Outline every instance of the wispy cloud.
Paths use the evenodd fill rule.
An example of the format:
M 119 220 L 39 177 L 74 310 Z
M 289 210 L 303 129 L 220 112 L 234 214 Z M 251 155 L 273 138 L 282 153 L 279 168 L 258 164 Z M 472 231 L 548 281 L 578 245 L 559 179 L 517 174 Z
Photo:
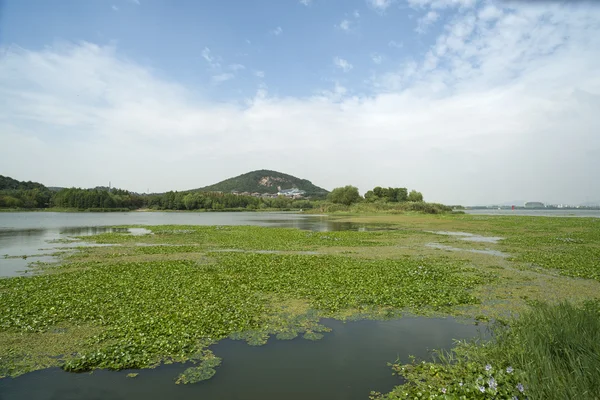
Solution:
M 209 64 L 212 69 L 219 69 L 221 66 L 220 61 L 220 57 L 213 55 L 210 49 L 211 48 L 206 47 L 202 50 L 201 55 Z
M 368 5 L 380 12 L 384 12 L 388 7 L 390 7 L 395 0 L 367 0 Z
M 354 10 L 353 15 L 353 17 L 357 19 L 360 18 L 360 14 L 358 10 Z
M 376 185 L 402 185 L 422 191 L 428 200 L 457 204 L 484 204 L 515 198 L 559 202 L 580 202 L 584 196 L 600 199 L 600 185 L 592 185 L 600 168 L 600 82 L 598 74 L 600 39 L 600 8 L 551 2 L 540 7 L 524 2 L 501 3 L 503 12 L 490 25 L 474 10 L 444 17 L 450 20 L 423 56 L 417 55 L 399 67 L 391 67 L 373 78 L 371 90 L 357 93 L 342 86 L 315 95 L 278 97 L 263 86 L 243 104 L 237 99 L 217 103 L 186 83 L 169 79 L 124 54 L 115 46 L 100 46 L 86 42 L 36 49 L 0 48 L 0 143 L 11 143 L 0 147 L 0 170 L 5 174 L 43 182 L 53 186 L 94 186 L 119 175 L 121 186 L 138 191 L 184 190 L 202 186 L 261 167 L 266 161 L 278 170 L 308 178 L 329 189 L 351 182 L 364 191 Z M 165 173 L 165 164 L 183 165 L 176 173 Z M 300 154 L 311 163 L 301 163 L 289 153 Z M 411 170 L 399 180 L 398 171 Z M 398 149 L 411 149 L 398 158 Z M 162 163 L 148 163 L 147 159 L 162 159 Z M 70 163 L 56 163 L 55 159 L 69 159 Z
M 119 9 L 116 5 L 112 5 L 111 7 L 113 11 L 118 11 Z
M 211 80 L 215 83 L 221 83 L 232 79 L 236 77 L 235 76 L 233 73 L 220 73 L 222 74 L 213 75 L 211 78 Z
M 420 34 L 422 34 L 426 33 L 428 27 L 439 19 L 439 15 L 437 12 L 433 11 L 428 11 L 423 17 L 419 18 L 415 31 Z
M 244 70 L 246 67 L 244 65 L 240 64 L 230 64 L 228 67 L 229 69 L 233 71 L 237 71 Z
M 334 57 L 334 65 L 345 72 L 348 72 L 353 69 L 353 65 L 346 60 L 342 58 L 338 57 Z
M 282 34 L 283 33 L 283 29 L 279 26 L 274 29 L 270 31 L 270 33 L 276 36 L 278 36 Z
M 257 70 L 259 71 L 255 71 L 254 73 L 256 77 L 263 78 L 265 77 L 265 72 L 263 71 Z
M 370 57 L 371 57 L 372 62 L 379 65 L 380 64 L 382 63 L 384 59 L 383 55 L 382 55 L 378 53 L 372 53 Z
M 475 6 L 478 0 L 407 0 L 409 5 L 412 7 L 427 7 L 436 9 L 449 8 L 457 8 L 455 7 L 464 8 L 469 8 Z
M 311 4 L 312 0 L 299 0 L 299 3 L 305 6 L 309 6 Z
M 342 20 L 338 26 L 338 28 L 342 30 L 347 32 L 350 31 L 351 27 L 351 23 L 349 20 L 345 19 L 343 20 Z
M 397 42 L 394 40 L 390 40 L 388 43 L 388 47 L 400 49 L 401 48 L 403 48 L 403 43 L 401 42 Z
M 140 5 L 140 1 L 138 0 L 128 0 L 131 2 L 137 5 Z

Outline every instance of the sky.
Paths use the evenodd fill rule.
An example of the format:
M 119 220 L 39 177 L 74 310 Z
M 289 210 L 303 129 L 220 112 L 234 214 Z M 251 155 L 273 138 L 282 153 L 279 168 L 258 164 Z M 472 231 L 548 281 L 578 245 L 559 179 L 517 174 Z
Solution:
M 351 183 L 363 193 L 375 186 L 407 187 L 421 191 L 428 201 L 468 205 L 520 201 L 565 203 L 600 202 L 600 1 L 374 0 L 0 0 L 0 174 L 22 180 L 38 181 L 48 186 L 89 187 L 111 185 L 139 192 L 196 189 L 255 169 L 272 169 L 306 179 L 328 190 Z

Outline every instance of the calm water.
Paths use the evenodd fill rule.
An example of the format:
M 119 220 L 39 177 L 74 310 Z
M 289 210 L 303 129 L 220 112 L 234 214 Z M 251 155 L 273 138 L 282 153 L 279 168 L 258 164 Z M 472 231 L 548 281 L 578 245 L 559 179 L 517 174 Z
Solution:
M 336 230 L 361 229 L 357 224 L 330 222 L 327 217 L 285 213 L 224 212 L 220 213 L 131 212 L 121 213 L 62 213 L 40 212 L 25 212 L 23 213 L 0 213 L 0 277 L 24 275 L 31 262 L 51 262 L 57 260 L 51 254 L 63 248 L 89 245 L 84 242 L 70 243 L 55 243 L 54 241 L 75 236 L 82 236 L 114 231 L 110 226 L 127 225 L 249 225 L 289 227 L 307 230 L 325 231 Z
M 78 374 L 68 373 L 56 368 L 30 373 L 15 379 L 0 379 L 0 399 L 5 400 L 148 400 L 179 399 L 210 400 L 298 400 L 317 399 L 338 400 L 367 399 L 371 390 L 386 392 L 402 382 L 399 377 L 391 376 L 391 370 L 386 364 L 397 359 L 407 363 L 409 354 L 426 359 L 432 348 L 452 348 L 452 339 L 464 339 L 486 334 L 473 324 L 464 324 L 451 319 L 406 317 L 397 320 L 383 321 L 361 321 L 344 323 L 332 320 L 323 322 L 334 330 L 315 342 L 298 338 L 290 341 L 270 339 L 267 345 L 258 347 L 249 346 L 245 342 L 226 340 L 216 345 L 211 349 L 224 360 L 212 379 L 192 385 L 175 385 L 174 380 L 187 366 L 179 364 L 163 366 L 149 370 L 142 370 L 137 378 L 126 378 L 127 371 L 97 371 L 91 374 Z
M 600 218 L 600 210 L 531 210 L 521 209 L 513 210 L 481 209 L 477 209 L 475 210 L 465 210 L 465 213 L 475 215 L 498 215 L 507 216 L 511 215 L 528 216 L 539 216 L 562 217 L 585 217 Z

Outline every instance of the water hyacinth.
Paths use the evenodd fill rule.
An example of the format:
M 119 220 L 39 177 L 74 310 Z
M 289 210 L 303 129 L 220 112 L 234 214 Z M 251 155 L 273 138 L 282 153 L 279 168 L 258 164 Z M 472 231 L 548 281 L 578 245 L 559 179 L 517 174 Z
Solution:
M 485 366 L 485 370 L 489 372 L 490 370 L 491 372 L 492 366 L 489 364 L 488 364 Z
M 446 394 L 447 390 L 446 388 L 442 388 L 441 390 L 443 394 Z
M 486 389 L 484 386 L 478 386 L 479 391 L 482 393 L 484 393 Z
M 506 372 L 509 373 L 509 374 L 513 372 L 514 370 L 512 366 L 508 366 L 510 367 L 507 367 Z
M 518 383 L 516 387 L 522 394 L 524 391 L 524 385 L 523 387 L 522 383 Z
M 496 381 L 492 376 L 488 381 L 488 385 L 492 390 L 496 391 L 498 385 Z

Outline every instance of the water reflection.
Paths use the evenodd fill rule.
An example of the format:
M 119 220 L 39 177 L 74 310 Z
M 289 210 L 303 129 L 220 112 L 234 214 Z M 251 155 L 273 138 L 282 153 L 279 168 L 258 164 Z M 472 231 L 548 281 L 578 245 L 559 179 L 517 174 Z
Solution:
M 274 213 L 233 212 L 215 213 L 131 212 L 125 213 L 28 213 L 0 213 L 0 277 L 23 275 L 30 263 L 36 261 L 51 262 L 57 260 L 51 254 L 64 247 L 74 247 L 86 244 L 80 241 L 75 243 L 65 243 L 65 239 L 69 239 L 75 236 L 86 236 L 112 232 L 131 232 L 134 236 L 152 233 L 144 228 L 113 228 L 109 226 L 128 225 L 252 225 L 261 226 L 286 227 L 320 232 L 331 231 L 354 230 L 363 231 L 371 229 L 361 224 L 331 221 L 326 216 L 285 213 L 280 212 Z
M 386 392 L 402 381 L 393 375 L 386 364 L 397 359 L 407 363 L 409 354 L 426 359 L 433 348 L 451 348 L 454 339 L 466 339 L 486 334 L 472 324 L 463 324 L 451 319 L 405 317 L 397 320 L 383 321 L 363 321 L 344 323 L 330 319 L 323 323 L 334 329 L 321 340 L 314 342 L 302 339 L 287 341 L 270 339 L 266 346 L 252 347 L 243 342 L 227 340 L 213 346 L 213 352 L 224 360 L 212 380 L 190 385 L 174 385 L 175 378 L 188 366 L 179 364 L 163 366 L 149 370 L 142 370 L 137 378 L 126 378 L 127 371 L 114 372 L 97 371 L 92 374 L 70 374 L 57 369 L 34 372 L 15 379 L 0 380 L 0 392 L 3 400 L 95 399 L 99 400 L 126 399 L 136 400 L 171 399 L 221 399 L 300 400 L 313 399 L 366 400 L 371 390 Z

